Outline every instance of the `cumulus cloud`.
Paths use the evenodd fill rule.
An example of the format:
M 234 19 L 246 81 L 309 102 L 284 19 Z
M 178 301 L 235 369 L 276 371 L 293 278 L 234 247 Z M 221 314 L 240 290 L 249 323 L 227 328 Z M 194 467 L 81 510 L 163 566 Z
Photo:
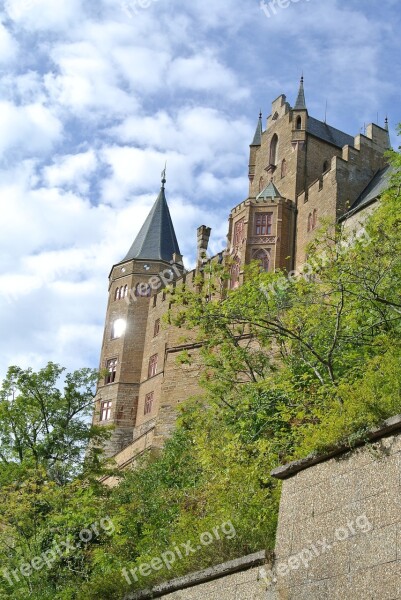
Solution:
M 248 153 L 260 107 L 266 115 L 273 99 L 283 92 L 295 100 L 300 73 L 305 71 L 308 108 L 317 117 L 324 115 L 325 100 L 329 97 L 329 121 L 353 134 L 383 106 L 394 124 L 399 121 L 399 73 L 393 59 L 398 51 L 399 14 L 396 10 L 398 0 L 383 0 L 380 13 L 358 0 L 292 3 L 268 20 L 257 2 L 246 4 L 231 0 L 184 3 L 177 0 L 160 0 L 142 8 L 127 0 L 137 11 L 126 11 L 125 0 L 5 0 L 0 19 L 0 201 L 4 226 L 0 240 L 0 306 L 2 338 L 0 345 L 0 377 L 9 363 L 40 367 L 51 358 L 73 369 L 84 365 L 97 366 L 107 297 L 107 278 L 111 266 L 125 255 L 158 194 L 161 171 L 167 159 L 167 195 L 181 249 L 189 266 L 194 264 L 197 226 L 203 223 L 212 227 L 211 252 L 217 252 L 224 246 L 229 209 L 246 197 Z

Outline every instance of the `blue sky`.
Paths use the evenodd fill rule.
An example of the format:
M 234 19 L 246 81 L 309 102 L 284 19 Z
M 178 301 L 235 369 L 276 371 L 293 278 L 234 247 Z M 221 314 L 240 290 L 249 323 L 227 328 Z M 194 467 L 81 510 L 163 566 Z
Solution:
M 0 242 L 0 378 L 10 364 L 39 368 L 51 359 L 71 369 L 87 366 L 97 367 L 107 298 L 107 279 L 111 266 L 125 255 L 158 193 L 161 169 L 168 160 L 167 195 L 180 244 L 188 266 L 193 263 L 197 227 L 202 224 L 212 226 L 212 251 L 224 247 L 229 209 L 246 198 L 248 153 L 260 108 L 267 117 L 273 99 L 285 92 L 290 103 L 295 101 L 300 75 L 304 73 L 309 114 L 323 119 L 327 100 L 329 123 L 355 136 L 362 131 L 365 124 L 389 117 L 393 144 L 397 146 L 396 126 L 401 120 L 400 12 L 398 0 L 279 0 L 273 5 L 267 0 L 263 10 L 257 0 L 80 0 L 4 0 L 0 7 L 0 197 L 2 220 Z

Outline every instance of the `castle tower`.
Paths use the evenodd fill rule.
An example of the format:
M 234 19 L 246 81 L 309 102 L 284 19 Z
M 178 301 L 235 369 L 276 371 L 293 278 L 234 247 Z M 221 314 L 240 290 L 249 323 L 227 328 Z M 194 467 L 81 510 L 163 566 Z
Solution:
M 102 425 L 114 425 L 115 428 L 111 439 L 105 449 L 106 455 L 113 456 L 132 442 L 137 417 L 139 390 L 141 378 L 146 330 L 150 303 L 162 287 L 180 277 L 184 269 L 182 259 L 165 195 L 165 170 L 162 176 L 162 187 L 154 205 L 125 258 L 112 268 L 109 278 L 109 296 L 100 362 L 100 371 L 104 373 L 99 383 L 95 400 L 94 423 Z

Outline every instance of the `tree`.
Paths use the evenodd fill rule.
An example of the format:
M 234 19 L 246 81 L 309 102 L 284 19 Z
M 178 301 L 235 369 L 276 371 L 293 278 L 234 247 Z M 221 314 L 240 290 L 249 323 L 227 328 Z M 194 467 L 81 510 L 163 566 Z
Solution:
M 44 468 L 48 477 L 60 484 L 69 481 L 80 473 L 84 467 L 87 452 L 87 464 L 97 458 L 96 443 L 108 436 L 108 431 L 90 424 L 93 408 L 94 387 L 98 377 L 95 371 L 87 369 L 65 374 L 62 390 L 57 385 L 66 370 L 51 362 L 36 373 L 31 369 L 24 369 L 11 366 L 0 390 L 0 471 L 14 473 L 22 467 Z M 88 452 L 91 442 L 93 448 Z

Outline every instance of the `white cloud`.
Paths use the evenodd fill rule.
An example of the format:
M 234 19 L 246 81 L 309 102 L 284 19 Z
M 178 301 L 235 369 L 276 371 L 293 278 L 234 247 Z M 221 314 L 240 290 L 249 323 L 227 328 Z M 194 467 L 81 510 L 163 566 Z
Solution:
M 48 108 L 39 103 L 35 103 L 24 106 L 16 106 L 9 102 L 0 102 L 0 157 L 8 151 L 12 149 L 17 149 L 17 154 L 24 156 L 35 154 L 40 155 L 46 154 L 50 151 L 54 144 L 60 140 L 62 134 L 63 126 L 59 119 L 56 118 Z
M 5 0 L 5 9 L 8 15 L 15 23 L 28 30 L 33 31 L 64 29 L 69 26 L 72 22 L 76 22 L 80 14 L 81 4 L 80 0 L 49 0 Z
M 70 189 L 77 189 L 81 195 L 89 192 L 90 179 L 96 170 L 98 163 L 96 155 L 92 148 L 86 152 L 70 155 L 56 157 L 53 164 L 44 168 L 43 173 L 43 177 L 44 181 L 48 187 L 66 187 Z

